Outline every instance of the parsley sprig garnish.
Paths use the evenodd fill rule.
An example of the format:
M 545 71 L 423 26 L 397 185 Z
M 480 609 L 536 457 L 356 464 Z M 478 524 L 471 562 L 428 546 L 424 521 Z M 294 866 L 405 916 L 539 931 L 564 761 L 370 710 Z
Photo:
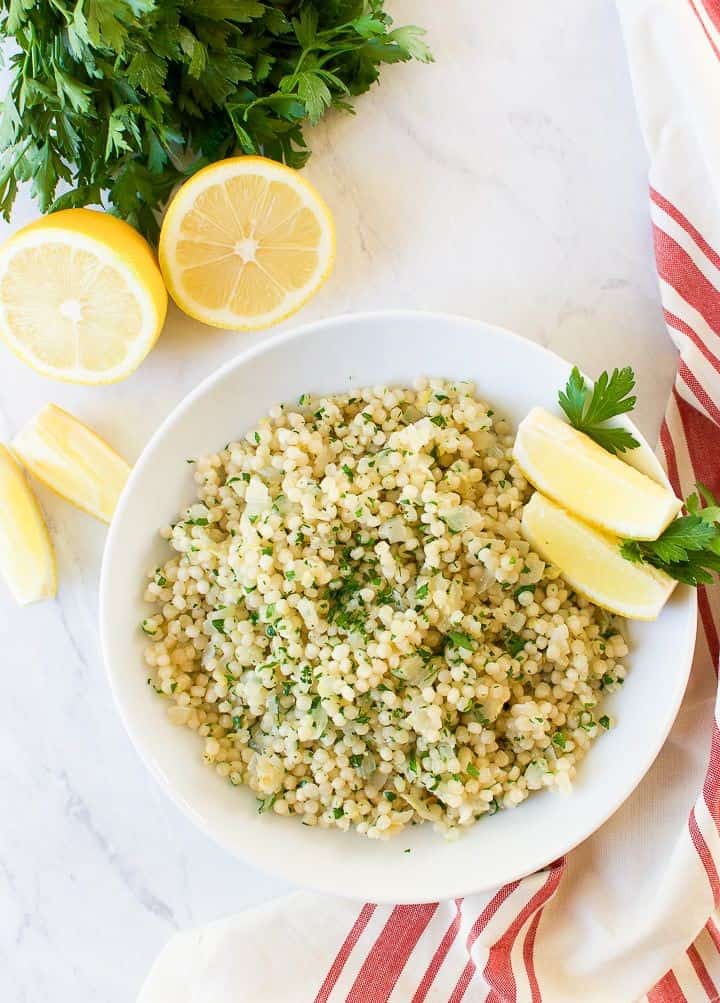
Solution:
M 720 574 L 720 503 L 708 487 L 698 482 L 695 491 L 685 502 L 685 513 L 672 521 L 655 541 L 622 540 L 619 548 L 623 557 L 634 563 L 644 562 L 664 572 L 674 579 L 692 586 L 712 583 L 715 575 Z M 571 424 L 613 454 L 638 447 L 639 443 L 626 429 L 609 427 L 603 423 L 617 416 L 631 411 L 636 405 L 634 372 L 630 366 L 601 374 L 590 391 L 581 373 L 574 367 L 565 388 L 558 396 L 559 403 Z
M 606 371 L 600 374 L 591 391 L 587 386 L 584 378 L 578 369 L 574 367 L 564 390 L 559 393 L 558 400 L 571 425 L 591 438 L 606 450 L 614 454 L 639 447 L 640 443 L 626 429 L 608 426 L 604 423 L 615 417 L 633 410 L 637 399 L 632 393 L 635 386 L 635 377 L 632 368 L 615 369 L 610 376 Z
M 383 0 L 59 0 L 14 0 L 1 6 L 0 37 L 6 39 L 11 78 L 0 121 L 0 210 L 7 220 L 21 182 L 28 181 L 42 211 L 103 203 L 154 240 L 158 232 L 156 211 L 178 183 L 201 166 L 236 153 L 261 154 L 299 168 L 309 157 L 303 130 L 306 123 L 315 124 L 329 107 L 351 111 L 351 101 L 378 80 L 380 64 L 432 58 L 419 27 L 393 26 Z M 69 189 L 56 199 L 60 181 Z
M 690 585 L 709 584 L 713 581 L 713 573 L 720 573 L 720 503 L 705 485 L 697 483 L 697 492 L 689 496 L 684 506 L 688 514 L 673 520 L 656 541 L 624 540 L 621 545 L 621 553 L 627 559 L 634 562 L 643 561 L 663 571 L 677 580 Z

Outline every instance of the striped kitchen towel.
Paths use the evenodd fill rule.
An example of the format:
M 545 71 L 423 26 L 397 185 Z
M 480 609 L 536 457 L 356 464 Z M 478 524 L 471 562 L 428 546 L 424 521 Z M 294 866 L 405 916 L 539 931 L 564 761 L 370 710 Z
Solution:
M 204 928 L 178 935 L 165 947 L 141 993 L 140 1003 L 341 1003 L 458 1003 L 462 1000 L 492 1003 L 677 1003 L 720 999 L 720 735 L 717 722 L 720 588 L 699 591 L 700 627 L 695 661 L 686 700 L 662 754 L 631 799 L 594 837 L 548 869 L 486 895 L 448 902 L 394 907 L 363 905 L 301 893 Z M 641 123 L 650 155 L 650 207 L 662 301 L 669 332 L 679 351 L 678 373 L 661 432 L 659 449 L 677 494 L 687 495 L 698 478 L 720 493 L 720 0 L 618 0 Z

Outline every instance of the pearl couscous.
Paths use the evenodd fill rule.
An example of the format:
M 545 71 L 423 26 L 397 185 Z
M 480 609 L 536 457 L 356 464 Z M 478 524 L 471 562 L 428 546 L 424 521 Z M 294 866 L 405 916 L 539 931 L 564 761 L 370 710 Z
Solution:
M 507 422 L 476 397 L 471 383 L 420 379 L 412 390 L 380 386 L 273 408 L 254 430 L 193 466 L 198 498 L 163 534 L 173 552 L 163 566 L 153 570 L 144 597 L 155 609 L 143 623 L 150 684 L 167 699 L 169 720 L 198 732 L 206 763 L 233 785 L 246 785 L 256 794 L 259 810 L 295 816 L 307 826 L 354 828 L 372 838 L 387 837 L 426 819 L 448 836 L 544 787 L 568 791 L 582 755 L 611 722 L 598 708 L 604 692 L 623 683 L 627 647 L 614 619 L 576 594 L 530 548 L 520 534 L 520 516 L 532 490 L 512 460 L 513 431 Z

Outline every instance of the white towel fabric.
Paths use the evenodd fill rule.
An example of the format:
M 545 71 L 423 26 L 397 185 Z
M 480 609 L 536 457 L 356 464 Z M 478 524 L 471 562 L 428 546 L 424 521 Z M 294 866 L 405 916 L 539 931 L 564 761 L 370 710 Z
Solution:
M 393 908 L 363 905 L 302 892 L 207 927 L 175 936 L 160 955 L 141 993 L 139 1003 L 340 1003 L 404 1003 L 477 1001 L 516 1003 L 678 1003 L 720 999 L 720 935 L 713 916 L 720 897 L 720 742 L 716 714 L 720 589 L 700 591 L 701 628 L 690 686 L 675 727 L 654 767 L 631 799 L 596 835 L 551 868 L 489 894 L 459 901 Z M 676 490 L 687 495 L 697 477 L 718 492 L 720 479 L 720 0 L 618 0 L 640 118 L 650 157 L 650 202 L 662 299 L 669 331 L 680 352 L 678 375 L 660 437 L 660 451 Z

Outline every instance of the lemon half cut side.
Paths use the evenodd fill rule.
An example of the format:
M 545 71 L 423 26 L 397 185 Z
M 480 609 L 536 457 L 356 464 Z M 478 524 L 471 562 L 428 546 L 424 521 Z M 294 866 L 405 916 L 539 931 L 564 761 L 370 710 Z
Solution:
M 63 381 L 87 384 L 113 383 L 126 377 L 142 362 L 157 340 L 167 313 L 167 294 L 152 249 L 132 226 L 106 213 L 87 209 L 69 209 L 45 216 L 18 231 L 0 247 L 0 335 L 17 357 L 43 375 Z
M 192 317 L 212 326 L 237 330 L 263 328 L 297 311 L 319 288 L 330 274 L 335 258 L 335 231 L 331 213 L 313 186 L 298 172 L 264 157 L 234 157 L 206 167 L 191 177 L 173 197 L 163 222 L 159 248 L 160 265 L 169 291 L 179 308 Z

